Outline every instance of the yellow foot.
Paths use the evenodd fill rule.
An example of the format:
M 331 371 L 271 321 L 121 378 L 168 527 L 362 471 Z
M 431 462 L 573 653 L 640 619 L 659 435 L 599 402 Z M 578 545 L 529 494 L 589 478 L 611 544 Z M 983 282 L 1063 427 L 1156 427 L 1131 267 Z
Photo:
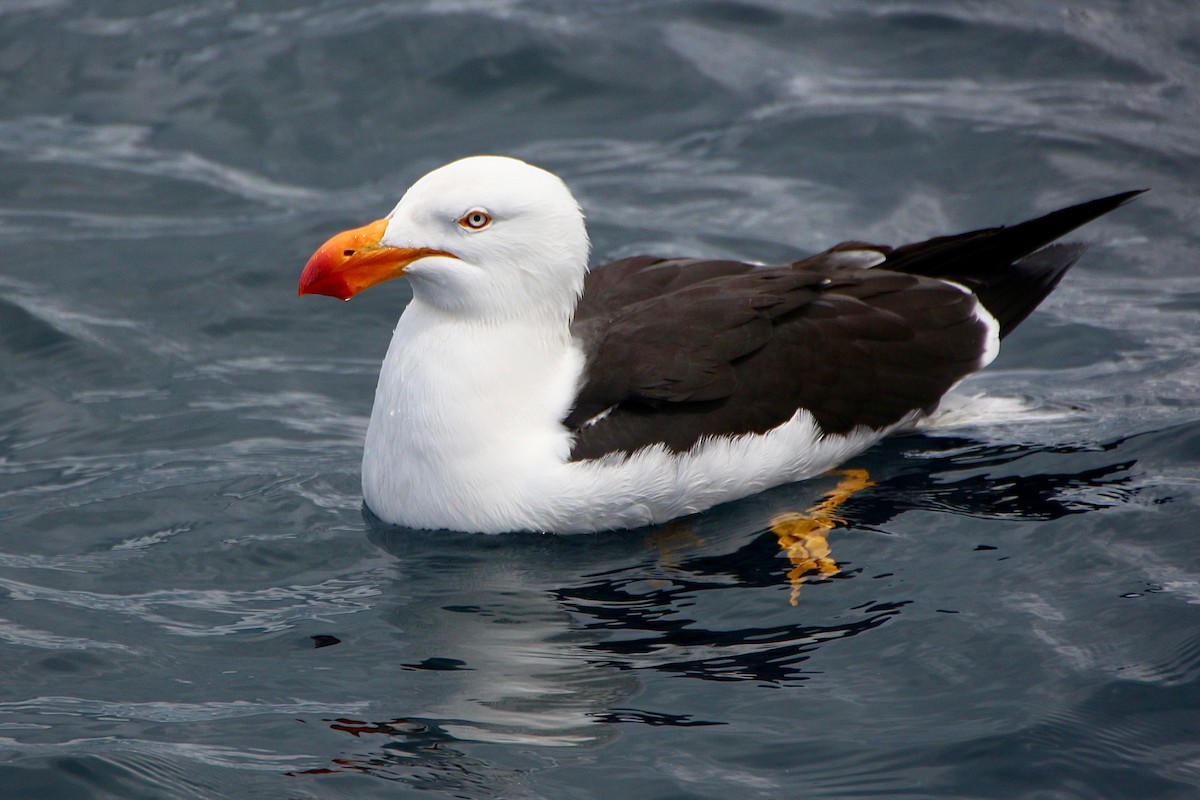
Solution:
M 827 533 L 845 521 L 835 513 L 837 508 L 858 492 L 876 485 L 869 478 L 867 471 L 860 469 L 833 470 L 829 473 L 843 476 L 834 489 L 826 493 L 822 501 L 803 512 L 788 512 L 776 516 L 771 520 L 770 527 L 777 537 L 780 548 L 785 553 L 792 565 L 787 575 L 791 588 L 789 599 L 790 605 L 797 606 L 800 587 L 807 576 L 814 573 L 822 577 L 838 574 L 839 570 L 835 560 L 831 558 Z

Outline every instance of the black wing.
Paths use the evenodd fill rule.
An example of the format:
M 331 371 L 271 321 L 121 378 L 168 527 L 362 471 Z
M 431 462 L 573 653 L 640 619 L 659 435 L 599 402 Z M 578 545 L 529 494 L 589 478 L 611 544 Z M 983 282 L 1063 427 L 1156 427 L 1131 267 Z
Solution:
M 1050 291 L 1083 250 L 1075 246 L 1042 247 L 1068 231 L 1130 199 L 1136 192 L 1087 203 L 1009 228 L 994 228 L 892 248 L 853 242 L 786 266 L 764 267 L 737 262 L 633 257 L 602 266 L 589 273 L 571 331 L 583 346 L 588 361 L 581 393 L 565 423 L 576 435 L 572 459 L 594 458 L 613 451 L 632 452 L 656 441 L 681 452 L 707 436 L 762 433 L 790 419 L 799 407 L 810 411 L 825 433 L 844 433 L 861 424 L 878 430 L 900 421 L 914 411 L 930 412 L 952 386 L 979 367 L 987 344 L 987 325 L 977 317 L 975 297 L 946 280 L 972 290 L 1000 322 L 1002 336 L 1026 316 Z M 883 262 L 864 269 L 864 258 Z

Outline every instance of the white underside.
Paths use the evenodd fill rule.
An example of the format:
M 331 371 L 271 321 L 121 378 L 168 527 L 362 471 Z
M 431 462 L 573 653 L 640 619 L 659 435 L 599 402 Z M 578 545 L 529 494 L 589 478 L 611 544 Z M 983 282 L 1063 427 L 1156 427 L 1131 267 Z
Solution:
M 382 369 L 363 457 L 363 492 L 368 507 L 385 522 L 412 527 L 496 533 L 517 530 L 579 532 L 628 528 L 667 521 L 779 485 L 820 474 L 866 448 L 896 428 L 911 424 L 915 417 L 884 432 L 858 428 L 846 435 L 821 435 L 810 413 L 801 410 L 788 422 L 764 434 L 706 440 L 682 455 L 656 445 L 629 456 L 619 455 L 570 463 L 571 434 L 561 425 L 575 395 L 584 359 L 575 344 L 564 336 L 514 322 L 497 327 L 466 322 L 414 301 L 400 320 Z

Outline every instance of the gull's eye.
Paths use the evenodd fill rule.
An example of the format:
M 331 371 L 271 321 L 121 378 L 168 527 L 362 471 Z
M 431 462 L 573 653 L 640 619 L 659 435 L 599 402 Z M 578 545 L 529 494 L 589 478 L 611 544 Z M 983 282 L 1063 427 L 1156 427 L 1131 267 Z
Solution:
M 468 212 L 458 220 L 458 224 L 465 229 L 476 231 L 487 228 L 492 222 L 492 218 L 487 212 L 480 209 L 475 209 Z

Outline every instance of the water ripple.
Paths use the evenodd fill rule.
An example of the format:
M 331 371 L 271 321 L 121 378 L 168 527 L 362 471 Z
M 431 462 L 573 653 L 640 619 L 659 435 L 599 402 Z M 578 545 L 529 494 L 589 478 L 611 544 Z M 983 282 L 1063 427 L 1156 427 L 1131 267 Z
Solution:
M 334 705 L 312 701 L 267 702 L 259 701 L 242 701 L 194 703 L 180 702 L 119 702 L 69 696 L 42 696 L 25 700 L 0 702 L 0 715 L 84 717 L 94 719 L 113 719 L 162 723 L 178 723 L 199 722 L 250 717 L 265 714 L 271 714 L 295 717 L 358 713 L 368 704 L 361 702 Z
M 312 190 L 273 181 L 247 171 L 227 166 L 193 153 L 161 151 L 145 143 L 152 132 L 148 126 L 128 125 L 82 125 L 59 118 L 31 117 L 12 120 L 0 120 L 0 153 L 14 154 L 29 161 L 89 167 L 186 181 L 212 187 L 253 202 L 289 208 L 311 204 L 319 195 Z
M 33 629 L 23 625 L 0 618 L 0 641 L 13 645 L 52 650 L 115 650 L 131 652 L 132 648 L 119 643 L 102 641 L 86 638 L 66 636 L 49 631 Z
M 268 633 L 290 630 L 302 622 L 363 612 L 372 608 L 371 600 L 381 591 L 373 579 L 353 578 L 330 579 L 319 584 L 284 586 L 244 591 L 163 589 L 145 593 L 120 595 L 52 588 L 0 577 L 0 588 L 5 590 L 9 601 L 49 602 L 80 609 L 133 617 L 139 621 L 161 627 L 166 633 L 190 637 L 223 636 L 245 632 Z M 214 624 L 210 619 L 215 616 L 235 619 L 223 624 Z M 170 616 L 159 611 L 164 608 L 175 609 L 178 616 Z

